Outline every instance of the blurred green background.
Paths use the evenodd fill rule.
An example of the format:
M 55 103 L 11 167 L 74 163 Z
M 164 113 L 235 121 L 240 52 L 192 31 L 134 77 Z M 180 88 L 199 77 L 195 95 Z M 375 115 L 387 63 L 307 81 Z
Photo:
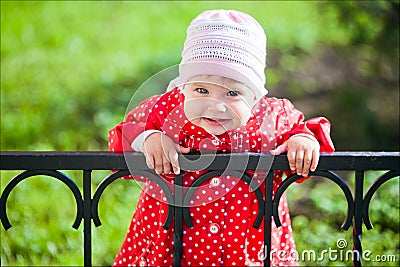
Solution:
M 332 122 L 332 137 L 338 151 L 399 151 L 399 1 L 391 1 L 200 1 L 133 1 L 123 2 L 1 1 L 1 150 L 72 150 L 107 150 L 107 131 L 122 120 L 132 95 L 141 84 L 158 71 L 179 63 L 187 26 L 194 17 L 206 9 L 237 9 L 254 16 L 264 28 L 268 36 L 267 85 L 271 96 L 287 97 L 308 117 L 325 116 Z M 80 265 L 83 261 L 81 228 L 77 231 L 71 228 L 75 212 L 72 195 L 62 185 L 45 177 L 37 177 L 21 184 L 10 196 L 8 207 L 9 217 L 15 227 L 6 232 L 1 228 L 1 265 Z M 339 191 L 329 183 L 314 179 L 295 186 L 288 193 L 293 219 L 293 224 L 298 250 L 334 248 L 338 238 L 351 238 L 351 233 L 339 231 L 346 205 L 338 200 L 342 198 Z M 100 214 L 104 225 L 93 230 L 93 261 L 95 265 L 110 265 L 124 237 L 140 188 L 135 182 L 120 180 L 107 189 L 100 203 Z M 398 259 L 395 263 L 381 262 L 373 265 L 399 265 L 399 181 L 392 181 L 384 186 L 371 205 L 371 215 L 376 229 L 364 234 L 364 248 L 371 250 L 376 254 L 396 254 Z M 348 262 L 306 262 L 302 265 L 352 265 Z M 1 176 L 1 189 L 5 186 L 15 173 L 2 171 Z M 109 172 L 94 172 L 93 190 Z M 81 186 L 81 172 L 67 172 Z M 370 172 L 367 180 L 370 184 L 380 173 Z M 343 173 L 350 183 L 353 177 Z

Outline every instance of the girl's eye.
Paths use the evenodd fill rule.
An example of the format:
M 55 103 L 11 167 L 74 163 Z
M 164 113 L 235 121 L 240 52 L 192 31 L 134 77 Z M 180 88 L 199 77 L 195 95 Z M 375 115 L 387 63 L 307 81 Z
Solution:
M 226 94 L 229 96 L 238 96 L 239 94 L 239 92 L 237 91 L 230 91 Z
M 196 88 L 196 91 L 201 94 L 207 94 L 208 92 L 208 90 L 204 88 Z

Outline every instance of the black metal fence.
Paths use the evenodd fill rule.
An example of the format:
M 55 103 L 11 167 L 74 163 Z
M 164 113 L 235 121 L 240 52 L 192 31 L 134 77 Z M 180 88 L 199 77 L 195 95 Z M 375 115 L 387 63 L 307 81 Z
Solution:
M 267 171 L 265 191 L 263 195 L 259 188 L 254 188 L 257 197 L 259 209 L 256 224 L 264 220 L 265 235 L 264 240 L 266 256 L 270 254 L 271 230 L 272 219 L 279 226 L 278 206 L 280 198 L 287 188 L 302 177 L 297 175 L 293 175 L 284 180 L 277 190 L 273 199 L 273 170 L 290 170 L 286 157 L 282 155 L 273 157 L 267 154 L 244 153 L 232 154 L 206 155 L 199 156 L 193 155 L 180 156 L 181 168 L 185 170 L 198 170 L 199 166 L 203 166 L 214 175 L 204 175 L 198 178 L 199 183 L 194 183 L 184 195 L 182 188 L 182 176 L 176 174 L 173 191 L 168 186 L 163 179 L 147 168 L 143 155 L 139 153 L 129 153 L 121 154 L 105 152 L 0 152 L 1 170 L 24 170 L 11 180 L 1 193 L 0 204 L 0 217 L 3 226 L 6 230 L 10 228 L 11 224 L 7 216 L 7 200 L 10 193 L 20 182 L 32 176 L 41 175 L 52 177 L 64 183 L 72 192 L 76 202 L 77 212 L 73 226 L 77 230 L 83 219 L 84 245 L 84 266 L 92 266 L 92 238 L 91 234 L 92 220 L 96 227 L 102 224 L 98 215 L 98 204 L 104 190 L 114 181 L 131 173 L 147 177 L 157 183 L 163 190 L 168 201 L 169 211 L 164 227 L 174 227 L 174 265 L 179 267 L 182 254 L 182 247 L 183 223 L 191 224 L 185 205 L 189 196 L 200 184 L 217 175 L 227 171 L 232 172 L 242 171 L 244 166 L 246 170 L 263 170 Z M 369 208 L 372 197 L 379 187 L 388 180 L 400 176 L 400 152 L 336 152 L 334 153 L 322 153 L 318 167 L 311 175 L 327 178 L 339 186 L 347 202 L 347 214 L 341 227 L 345 230 L 353 227 L 353 249 L 356 255 L 362 255 L 362 229 L 363 223 L 369 231 L 373 228 L 369 215 Z M 116 170 L 99 184 L 94 193 L 91 189 L 92 170 Z M 377 178 L 364 194 L 364 172 L 369 170 L 385 170 L 384 174 Z M 82 170 L 83 186 L 82 193 L 73 180 L 59 170 Z M 347 183 L 333 171 L 354 171 L 354 187 L 353 192 Z M 251 186 L 251 177 L 242 174 L 241 179 Z M 361 266 L 363 260 L 359 257 L 354 257 L 354 266 Z M 264 266 L 270 266 L 270 257 L 265 257 Z

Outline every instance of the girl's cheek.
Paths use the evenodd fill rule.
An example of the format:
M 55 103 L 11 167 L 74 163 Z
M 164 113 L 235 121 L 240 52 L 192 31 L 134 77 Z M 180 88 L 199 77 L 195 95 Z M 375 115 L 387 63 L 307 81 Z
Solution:
M 238 117 L 247 117 L 251 112 L 251 110 L 248 105 L 242 102 L 243 103 L 237 103 L 239 104 L 232 105 L 231 109 L 235 111 L 236 112 Z
M 200 101 L 197 99 L 190 99 L 184 102 L 184 112 L 186 117 L 191 121 L 196 118 L 200 116 L 202 112 L 202 106 L 201 101 Z
M 241 122 L 243 125 L 247 123 L 250 118 L 252 113 L 251 114 L 251 109 L 246 106 L 245 106 L 241 108 L 240 114 L 239 118 L 240 117 Z

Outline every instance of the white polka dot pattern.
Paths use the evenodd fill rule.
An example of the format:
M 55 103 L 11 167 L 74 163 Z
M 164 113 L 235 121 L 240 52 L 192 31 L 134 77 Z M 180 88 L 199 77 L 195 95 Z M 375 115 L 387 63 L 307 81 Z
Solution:
M 132 150 L 130 145 L 137 135 L 145 130 L 154 129 L 162 131 L 177 143 L 191 148 L 193 152 L 199 151 L 238 152 L 267 152 L 289 138 L 292 134 L 303 133 L 313 134 L 321 143 L 321 151 L 334 150 L 329 137 L 329 122 L 323 118 L 317 118 L 304 122 L 304 116 L 287 100 L 263 97 L 255 106 L 253 115 L 244 127 L 230 131 L 219 136 L 213 136 L 197 126 L 190 123 L 183 112 L 182 105 L 184 98 L 180 90 L 176 89 L 162 95 L 149 98 L 128 114 L 126 121 L 119 124 L 109 132 L 109 147 L 111 151 L 119 152 Z M 233 176 L 223 175 L 209 180 L 207 184 L 195 192 L 191 200 L 189 211 L 194 227 L 188 229 L 184 224 L 182 265 L 205 266 L 253 266 L 262 265 L 264 247 L 263 242 L 263 227 L 257 229 L 252 226 L 257 216 L 258 205 L 256 197 L 245 182 Z M 114 261 L 113 266 L 172 266 L 173 238 L 173 227 L 165 231 L 163 227 L 168 211 L 165 196 L 159 187 L 144 177 L 124 177 L 144 182 L 137 206 L 123 244 Z M 271 250 L 284 251 L 289 254 L 291 250 L 295 249 L 286 197 L 283 195 L 279 207 L 279 215 L 283 225 L 278 229 L 272 222 L 272 235 Z M 183 178 L 184 186 L 189 186 L 207 171 L 184 172 Z M 254 181 L 258 183 L 263 193 L 265 173 L 247 171 L 248 175 L 252 176 Z M 272 264 L 277 266 L 297 265 L 297 261 L 279 261 L 275 256 L 272 260 Z M 282 172 L 275 172 L 274 192 L 281 181 Z M 164 178 L 173 183 L 173 175 L 167 175 Z

